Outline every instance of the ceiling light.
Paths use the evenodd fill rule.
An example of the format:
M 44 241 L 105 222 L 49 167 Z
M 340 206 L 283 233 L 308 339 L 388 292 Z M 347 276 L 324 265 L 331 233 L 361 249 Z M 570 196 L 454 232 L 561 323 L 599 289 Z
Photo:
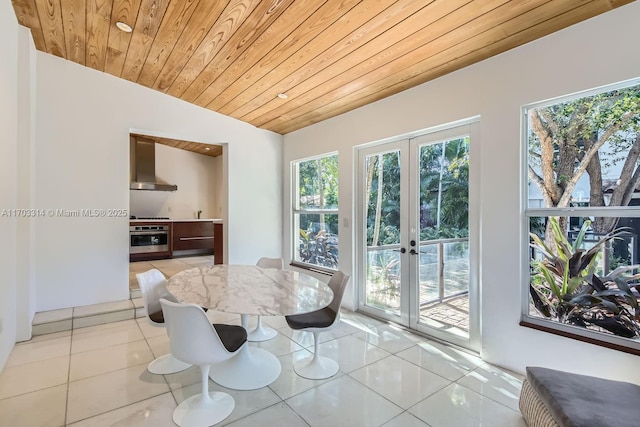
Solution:
M 205 147 L 205 150 L 208 151 L 211 149 L 209 147 Z
M 132 32 L 132 28 L 127 24 L 123 22 L 119 21 L 117 23 L 116 21 L 116 26 L 121 30 L 128 33 Z
M 287 99 L 288 97 L 289 96 L 285 93 L 278 93 L 277 96 L 278 98 L 283 99 Z

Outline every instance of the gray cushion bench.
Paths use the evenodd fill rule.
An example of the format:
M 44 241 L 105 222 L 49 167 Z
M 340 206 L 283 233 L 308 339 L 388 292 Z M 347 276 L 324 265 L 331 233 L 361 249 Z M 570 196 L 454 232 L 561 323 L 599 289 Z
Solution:
M 564 372 L 540 367 L 527 367 L 519 402 L 520 409 L 529 427 L 640 427 L 640 386 L 629 383 Z

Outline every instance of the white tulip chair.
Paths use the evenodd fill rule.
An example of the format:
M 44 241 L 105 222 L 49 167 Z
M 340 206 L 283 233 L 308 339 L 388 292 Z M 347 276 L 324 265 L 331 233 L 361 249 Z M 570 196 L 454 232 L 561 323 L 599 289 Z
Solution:
M 333 299 L 329 306 L 313 312 L 298 315 L 284 316 L 290 328 L 296 330 L 305 331 L 313 333 L 314 341 L 314 355 L 299 360 L 294 363 L 294 371 L 299 375 L 305 378 L 312 379 L 323 379 L 328 378 L 336 374 L 339 370 L 339 366 L 337 362 L 327 357 L 319 355 L 319 337 L 320 333 L 330 330 L 338 324 L 340 319 L 340 309 L 345 289 L 349 279 L 349 276 L 337 270 L 331 278 L 328 284 L 334 294 Z
M 181 402 L 173 412 L 173 422 L 182 427 L 199 427 L 210 426 L 222 421 L 231 414 L 235 406 L 235 402 L 232 396 L 223 392 L 209 392 L 209 375 L 212 365 L 229 359 L 235 356 L 242 347 L 246 345 L 247 337 L 246 330 L 240 326 L 219 324 L 211 324 L 204 311 L 200 306 L 194 304 L 176 303 L 162 298 L 160 301 L 165 318 L 172 354 L 181 361 L 200 366 L 202 386 L 200 393 Z

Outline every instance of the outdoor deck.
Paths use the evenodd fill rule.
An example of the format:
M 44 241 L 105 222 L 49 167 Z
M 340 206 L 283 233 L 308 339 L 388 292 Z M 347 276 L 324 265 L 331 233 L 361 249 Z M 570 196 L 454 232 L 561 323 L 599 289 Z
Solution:
M 435 302 L 431 304 L 423 306 L 420 311 L 421 317 L 421 321 L 427 321 L 433 326 L 439 324 L 438 328 L 443 329 L 456 328 L 467 333 L 469 332 L 469 299 L 468 294 L 458 296 L 448 299 L 442 302 Z

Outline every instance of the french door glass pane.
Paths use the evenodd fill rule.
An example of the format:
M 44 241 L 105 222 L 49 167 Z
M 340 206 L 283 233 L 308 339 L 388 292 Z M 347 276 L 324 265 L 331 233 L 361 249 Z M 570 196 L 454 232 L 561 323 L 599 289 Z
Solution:
M 371 155 L 365 157 L 366 189 L 366 233 L 367 249 L 365 294 L 366 304 L 393 314 L 400 313 L 400 233 L 400 151 L 389 152 Z
M 435 245 L 421 245 L 420 252 L 419 277 L 420 289 L 419 287 L 420 305 L 438 300 L 439 284 L 437 279 L 438 277 L 438 247 Z
M 366 276 L 367 280 L 366 305 L 391 313 L 396 314 L 400 314 L 400 252 L 396 249 L 369 248 L 367 255 L 367 267 Z
M 468 226 L 469 196 L 469 137 L 461 137 L 421 146 L 419 148 L 419 217 L 420 233 L 418 277 L 419 281 L 419 305 L 420 311 L 419 322 L 446 329 L 455 328 L 459 333 L 468 334 L 469 258 Z
M 460 241 L 445 243 L 443 244 L 444 260 L 444 297 L 446 298 L 463 294 L 468 293 L 469 289 L 469 246 L 468 239 L 464 241 Z

